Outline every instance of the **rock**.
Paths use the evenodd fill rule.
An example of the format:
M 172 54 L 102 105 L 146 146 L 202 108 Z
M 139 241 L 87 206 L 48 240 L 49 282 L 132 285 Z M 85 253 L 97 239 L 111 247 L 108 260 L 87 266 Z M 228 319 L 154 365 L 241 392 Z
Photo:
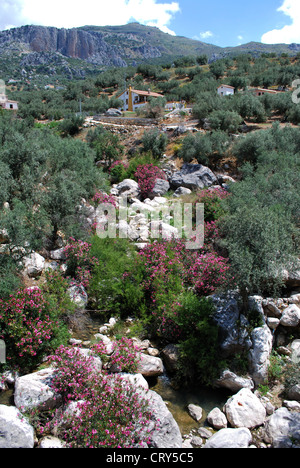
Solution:
M 149 429 L 150 431 L 150 448 L 163 449 L 182 448 L 182 439 L 180 430 L 177 423 L 165 404 L 160 395 L 150 390 L 146 393 L 149 400 L 150 411 L 153 412 Z
M 227 401 L 224 406 L 224 411 L 226 415 L 227 419 L 231 426 L 235 428 L 239 427 L 254 428 L 261 425 L 265 422 L 266 416 L 266 410 L 256 395 L 249 389 L 242 389 L 236 394 Z
M 299 401 L 300 403 L 300 384 L 295 384 L 288 389 L 286 393 L 288 399 L 293 400 Z
M 294 340 L 291 345 L 291 359 L 294 364 L 300 364 L 300 339 L 296 339 L 298 340 Z
M 300 413 L 300 402 L 296 401 L 283 400 L 283 406 L 287 408 L 289 411 L 293 411 L 298 412 Z
M 210 297 L 216 309 L 213 316 L 214 321 L 218 325 L 220 332 L 220 346 L 222 354 L 222 357 L 227 357 L 246 350 L 249 350 L 252 344 L 247 330 L 248 322 L 246 318 L 240 313 L 239 306 L 239 302 L 240 298 L 238 293 L 234 291 L 229 291 L 228 293 L 219 295 L 212 295 Z M 240 322 L 240 326 L 236 325 Z
M 141 373 L 144 376 L 149 377 L 158 376 L 163 374 L 163 363 L 161 359 L 157 357 L 155 357 L 142 353 L 140 353 L 141 360 L 140 360 L 138 364 L 137 373 Z
M 160 238 L 169 240 L 173 238 L 179 238 L 179 234 L 178 229 L 164 222 L 158 221 L 151 221 L 150 225 L 151 233 L 151 238 Z
M 51 251 L 50 254 L 50 258 L 53 260 L 62 260 L 62 261 L 66 260 L 65 247 L 59 249 Z
M 27 410 L 32 408 L 47 409 L 53 409 L 59 407 L 61 403 L 61 397 L 54 392 L 50 386 L 55 372 L 54 368 L 47 368 L 35 373 L 25 375 L 17 378 L 15 384 L 14 400 L 16 407 L 22 410 Z
M 232 393 L 236 393 L 243 388 L 248 388 L 251 390 L 255 389 L 254 388 L 254 384 L 253 380 L 249 377 L 245 377 L 245 378 L 237 376 L 237 375 L 229 370 L 223 370 L 222 374 L 218 380 L 215 382 L 215 386 L 228 389 L 232 391 Z
M 291 304 L 283 311 L 282 316 L 280 320 L 280 324 L 283 326 L 288 327 L 296 327 L 299 325 L 300 321 L 300 310 L 298 306 L 294 304 Z
M 268 317 L 267 319 L 267 323 L 268 327 L 272 330 L 276 330 L 280 323 L 280 319 L 273 317 Z
M 296 447 L 300 448 L 299 433 L 300 435 L 300 413 L 296 413 L 290 412 L 286 407 L 281 407 L 267 420 L 263 432 L 263 438 L 267 443 L 271 444 L 273 448 L 289 448 Z
M 252 436 L 250 430 L 247 428 L 244 427 L 240 428 L 224 428 L 219 431 L 208 440 L 204 446 L 204 448 L 221 448 L 225 449 L 234 448 L 248 448 L 252 441 Z
M 25 271 L 28 276 L 32 278 L 36 278 L 40 276 L 42 273 L 45 266 L 45 258 L 35 252 L 33 252 L 28 256 L 24 258 L 24 265 Z
M 287 272 L 286 279 L 286 285 L 289 287 L 297 288 L 300 287 L 300 270 L 295 270 Z
M 252 347 L 249 353 L 249 357 L 250 371 L 253 379 L 256 385 L 258 385 L 266 381 L 268 375 L 269 359 L 272 350 L 273 340 L 272 332 L 267 325 L 262 326 L 254 329 L 251 335 L 252 343 Z
M 273 301 L 265 300 L 264 300 L 262 304 L 264 309 L 264 313 L 269 317 L 273 317 L 279 319 L 281 318 L 282 313 L 275 303 Z
M 81 285 L 72 285 L 67 291 L 70 297 L 72 302 L 75 304 L 78 309 L 85 309 L 87 305 L 88 301 L 88 296 L 85 290 L 85 288 Z
M 174 193 L 173 197 L 180 197 L 182 196 L 191 194 L 193 192 L 189 189 L 184 187 L 178 187 Z
M 17 448 L 34 448 L 34 430 L 27 420 L 22 414 L 16 407 L 10 406 L 0 405 L 0 448 L 10 449 Z
M 65 443 L 61 440 L 56 437 L 52 436 L 44 436 L 39 442 L 38 448 L 43 449 L 49 449 L 53 448 L 54 449 L 58 449 L 65 448 Z
M 191 445 L 195 447 L 201 447 L 203 444 L 203 440 L 198 436 L 193 436 L 191 440 Z
M 294 293 L 296 294 L 292 294 L 288 299 L 287 297 L 287 301 L 289 304 L 293 304 L 300 305 L 300 294 L 298 293 Z
M 175 372 L 176 371 L 179 357 L 179 352 L 178 347 L 174 344 L 169 344 L 163 349 L 161 353 L 166 369 L 171 373 Z
M 109 109 L 105 112 L 106 117 L 107 116 L 112 117 L 118 117 L 122 116 L 122 112 L 119 109 L 111 108 Z
M 188 188 L 192 190 L 202 189 L 206 187 L 209 187 L 217 182 L 217 178 L 209 168 L 199 164 L 184 164 L 179 172 L 173 174 L 170 180 L 170 185 L 176 189 L 180 187 Z
M 208 423 L 216 429 L 219 430 L 227 427 L 227 420 L 225 414 L 218 408 L 214 408 L 214 409 L 210 411 L 207 417 L 207 419 Z
M 188 407 L 188 411 L 190 415 L 194 420 L 198 422 L 202 419 L 203 413 L 203 411 L 201 407 L 197 405 L 191 404 L 189 404 Z
M 131 179 L 124 179 L 123 181 L 116 186 L 116 188 L 118 192 L 118 196 L 125 197 L 129 198 L 127 199 L 138 198 L 140 194 L 140 192 L 139 187 L 137 182 Z
M 161 196 L 166 194 L 169 190 L 170 189 L 170 185 L 168 181 L 163 179 L 156 179 L 155 184 L 151 192 L 150 197 L 151 198 L 153 198 L 157 196 Z
M 205 427 L 201 427 L 198 429 L 198 433 L 200 436 L 201 437 L 205 439 L 209 439 L 213 434 L 210 429 L 209 429 Z

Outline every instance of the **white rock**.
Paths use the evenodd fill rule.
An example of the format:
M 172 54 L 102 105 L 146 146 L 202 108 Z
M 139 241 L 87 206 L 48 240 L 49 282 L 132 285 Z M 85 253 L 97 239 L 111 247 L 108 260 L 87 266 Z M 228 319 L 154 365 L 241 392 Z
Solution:
M 24 265 L 26 274 L 30 277 L 33 278 L 39 277 L 42 273 L 45 265 L 45 258 L 35 252 L 33 252 L 28 256 L 24 258 Z
M 210 411 L 207 417 L 207 420 L 211 426 L 213 426 L 216 430 L 222 429 L 227 427 L 227 420 L 225 414 L 218 408 L 214 408 L 214 409 Z
M 56 437 L 52 436 L 45 436 L 40 440 L 38 448 L 43 449 L 48 449 L 52 448 L 57 449 L 65 448 L 65 443 L 61 440 Z
M 249 388 L 251 391 L 254 387 L 254 383 L 253 380 L 249 377 L 242 377 L 238 376 L 234 373 L 227 369 L 223 371 L 219 379 L 215 382 L 216 386 L 228 389 L 235 393 L 242 389 L 243 388 Z
M 191 404 L 189 404 L 188 407 L 188 411 L 190 415 L 194 420 L 198 422 L 202 419 L 203 411 L 201 407 L 197 405 Z
M 138 364 L 137 373 L 140 373 L 144 376 L 150 377 L 151 376 L 158 376 L 163 374 L 163 363 L 161 359 L 157 357 L 155 357 L 142 353 L 140 353 L 141 360 L 140 360 Z
M 59 249 L 51 251 L 50 254 L 50 258 L 54 260 L 66 260 L 65 249 L 64 247 Z
M 239 427 L 254 428 L 261 425 L 265 422 L 266 416 L 266 409 L 258 398 L 251 390 L 247 389 L 242 389 L 235 395 L 229 399 L 226 403 L 224 407 L 224 411 L 226 415 L 227 419 L 231 426 L 237 428 Z
M 34 430 L 28 421 L 16 407 L 11 407 L 4 405 L 0 405 L 0 448 L 34 448 Z
M 54 392 L 50 386 L 53 377 L 55 373 L 55 368 L 47 368 L 35 373 L 25 375 L 17 378 L 15 384 L 14 400 L 16 407 L 22 410 L 27 410 L 33 408 L 37 408 L 52 409 L 58 407 L 61 403 L 61 397 Z
M 300 414 L 296 412 L 290 412 L 286 407 L 281 407 L 267 420 L 264 429 L 263 434 L 263 438 L 267 443 L 272 444 L 272 448 L 291 448 L 296 445 L 298 448 L 300 447 L 299 440 Z
M 253 379 L 256 385 L 263 383 L 267 378 L 268 374 L 269 360 L 272 349 L 273 343 L 273 336 L 271 331 L 267 325 L 262 326 L 254 329 L 251 335 L 252 343 L 252 347 L 249 353 L 249 357 L 251 373 Z
M 280 322 L 281 325 L 287 327 L 296 327 L 299 325 L 300 321 L 300 309 L 294 304 L 292 304 L 286 308 L 283 312 Z
M 208 440 L 204 446 L 204 448 L 225 448 L 223 449 L 232 448 L 248 448 L 252 441 L 252 436 L 250 430 L 247 428 L 244 427 L 240 428 L 225 428 L 220 430 Z

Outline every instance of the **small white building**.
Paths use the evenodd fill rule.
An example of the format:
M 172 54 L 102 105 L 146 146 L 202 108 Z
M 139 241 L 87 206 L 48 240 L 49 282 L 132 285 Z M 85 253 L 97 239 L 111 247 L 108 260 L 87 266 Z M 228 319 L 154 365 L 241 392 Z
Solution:
M 17 101 L 9 100 L 6 95 L 7 94 L 1 93 L 0 96 L 0 108 L 7 110 L 18 110 L 18 103 Z
M 135 90 L 130 87 L 127 89 L 116 98 L 121 99 L 124 103 L 122 110 L 127 111 L 134 111 L 139 108 L 147 104 L 147 103 L 151 97 L 155 98 L 164 97 L 163 95 L 153 92 L 149 91 Z
M 231 86 L 222 84 L 222 85 L 218 87 L 218 94 L 221 96 L 233 95 L 235 91 L 235 88 Z

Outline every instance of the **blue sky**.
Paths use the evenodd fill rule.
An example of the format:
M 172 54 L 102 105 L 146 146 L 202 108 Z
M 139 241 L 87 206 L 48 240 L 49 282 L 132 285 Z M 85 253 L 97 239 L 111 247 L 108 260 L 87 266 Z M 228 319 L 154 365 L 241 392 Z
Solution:
M 86 25 L 122 25 L 134 20 L 146 25 L 157 26 L 163 31 L 175 35 L 193 38 L 224 47 L 236 45 L 253 41 L 269 43 L 300 43 L 300 0 L 252 0 L 245 2 L 237 0 L 119 0 L 55 0 L 48 2 L 38 0 L 0 0 L 0 30 L 21 26 L 27 24 L 35 24 L 68 28 Z

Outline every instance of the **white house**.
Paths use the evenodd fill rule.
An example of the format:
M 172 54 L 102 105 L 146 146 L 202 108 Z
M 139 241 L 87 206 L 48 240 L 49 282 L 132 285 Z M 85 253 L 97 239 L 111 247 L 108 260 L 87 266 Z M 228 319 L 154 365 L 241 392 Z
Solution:
M 0 96 L 0 106 L 2 109 L 11 110 L 18 110 L 18 103 L 17 101 L 9 100 L 6 95 L 7 94 L 1 93 Z
M 125 103 L 122 108 L 124 111 L 134 111 L 138 108 L 146 105 L 149 100 L 152 96 L 153 98 L 164 97 L 163 95 L 149 91 L 151 90 L 145 91 L 132 89 L 132 87 L 128 87 L 130 88 L 122 92 L 117 98 Z
M 218 94 L 221 96 L 233 95 L 235 91 L 235 88 L 231 86 L 222 84 L 222 85 L 218 87 Z

